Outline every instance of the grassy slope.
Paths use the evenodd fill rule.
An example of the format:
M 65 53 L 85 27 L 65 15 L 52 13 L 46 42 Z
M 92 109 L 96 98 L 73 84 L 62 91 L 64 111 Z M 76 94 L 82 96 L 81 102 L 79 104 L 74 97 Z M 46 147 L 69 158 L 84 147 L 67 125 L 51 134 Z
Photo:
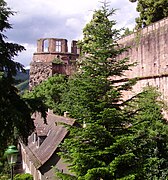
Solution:
M 28 90 L 29 80 L 29 70 L 26 70 L 26 73 L 18 72 L 16 76 L 15 77 L 16 82 L 16 86 L 19 90 L 21 94 L 22 93 L 26 90 Z

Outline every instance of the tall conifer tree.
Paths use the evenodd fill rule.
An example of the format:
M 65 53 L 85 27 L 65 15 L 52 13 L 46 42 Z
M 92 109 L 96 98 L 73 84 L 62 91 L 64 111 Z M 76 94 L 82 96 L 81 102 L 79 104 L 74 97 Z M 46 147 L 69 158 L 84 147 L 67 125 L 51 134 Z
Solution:
M 0 0 L 0 125 L 0 133 L 1 131 L 0 140 L 0 157 L 4 153 L 4 149 L 11 143 L 17 143 L 18 136 L 25 142 L 27 142 L 27 138 L 34 129 L 34 124 L 31 115 L 35 110 L 42 112 L 43 117 L 45 118 L 45 108 L 40 100 L 31 99 L 27 100 L 20 97 L 18 91 L 14 85 L 14 77 L 18 71 L 23 71 L 23 65 L 15 61 L 14 62 L 14 57 L 18 55 L 19 51 L 20 52 L 26 49 L 23 46 L 13 43 L 7 41 L 7 37 L 4 34 L 6 30 L 12 28 L 8 20 L 10 16 L 14 14 L 8 6 L 4 0 Z
M 57 172 L 57 176 L 63 179 L 95 180 L 100 179 L 108 180 L 117 179 L 162 179 L 167 179 L 167 162 L 168 126 L 162 114 L 163 105 L 159 99 L 159 95 L 156 90 L 150 87 L 129 100 L 123 101 L 122 92 L 130 89 L 135 82 L 134 80 L 116 85 L 114 80 L 116 76 L 123 76 L 124 72 L 135 64 L 129 64 L 127 58 L 123 59 L 119 59 L 119 55 L 127 49 L 121 48 L 117 43 L 119 36 L 119 31 L 114 28 L 116 22 L 110 19 L 115 10 L 109 10 L 107 4 L 104 4 L 101 9 L 94 12 L 92 20 L 87 24 L 83 31 L 84 36 L 82 41 L 79 42 L 82 52 L 77 73 L 69 79 L 67 86 L 67 91 L 64 92 L 62 98 L 62 110 L 69 111 L 71 117 L 75 118 L 78 125 L 77 127 L 69 127 L 70 135 L 64 142 L 61 147 L 62 152 L 60 153 L 61 157 L 65 159 L 65 162 L 69 163 L 69 169 L 73 175 Z
M 75 118 L 79 126 L 77 127 L 70 128 L 70 135 L 68 139 L 66 139 L 62 146 L 62 156 L 70 164 L 70 170 L 76 175 L 71 178 L 84 179 L 97 179 L 101 178 L 106 179 L 112 179 L 116 177 L 114 164 L 115 157 L 117 156 L 116 152 L 108 152 L 107 149 L 118 140 L 116 140 L 121 134 L 125 134 L 127 130 L 123 126 L 123 120 L 122 104 L 122 92 L 131 88 L 135 81 L 131 81 L 116 85 L 111 79 L 117 76 L 122 76 L 126 70 L 129 70 L 134 64 L 128 64 L 128 58 L 120 59 L 117 57 L 128 49 L 126 48 L 121 48 L 117 42 L 120 36 L 120 30 L 116 30 L 114 27 L 117 23 L 110 18 L 114 13 L 114 9 L 109 9 L 106 3 L 99 10 L 95 10 L 91 21 L 86 26 L 83 31 L 84 38 L 78 44 L 81 48 L 81 56 L 79 60 L 78 69 L 77 73 L 69 79 L 67 91 L 63 93 L 62 100 L 62 110 L 70 112 L 71 117 Z M 63 179 L 68 179 L 67 174 L 56 173 Z M 117 142 L 120 144 L 124 142 Z

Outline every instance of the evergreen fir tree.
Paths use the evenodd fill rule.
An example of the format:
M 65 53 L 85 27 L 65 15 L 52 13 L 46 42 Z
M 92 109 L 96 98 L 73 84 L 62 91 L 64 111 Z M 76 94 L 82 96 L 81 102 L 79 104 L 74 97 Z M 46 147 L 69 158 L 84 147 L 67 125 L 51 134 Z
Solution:
M 94 180 L 101 179 L 107 180 L 118 179 L 163 179 L 167 179 L 167 134 L 168 126 L 162 114 L 163 105 L 159 99 L 159 95 L 156 90 L 152 88 L 146 89 L 141 93 L 126 101 L 122 101 L 122 92 L 130 89 L 134 81 L 116 85 L 109 77 L 123 76 L 124 71 L 129 70 L 133 64 L 129 64 L 127 59 L 120 59 L 116 57 L 126 50 L 118 46 L 117 42 L 119 31 L 113 28 L 115 22 L 109 18 L 114 12 L 114 10 L 110 11 L 106 4 L 99 10 L 94 12 L 93 19 L 86 26 L 83 31 L 84 35 L 84 39 L 78 43 L 81 47 L 82 53 L 77 73 L 69 79 L 67 91 L 63 93 L 62 100 L 62 104 L 63 110 L 69 111 L 70 115 L 75 118 L 79 126 L 77 127 L 69 127 L 70 135 L 64 142 L 61 147 L 62 151 L 60 154 L 69 165 L 69 169 L 74 176 L 58 172 L 57 175 L 62 179 Z
M 123 142 L 118 142 L 117 139 L 128 131 L 123 127 L 124 118 L 122 107 L 122 92 L 125 90 L 129 90 L 136 81 L 133 80 L 117 86 L 109 77 L 122 76 L 126 70 L 129 70 L 134 64 L 128 64 L 128 58 L 118 59 L 118 56 L 128 49 L 126 48 L 121 48 L 117 43 L 118 38 L 120 37 L 120 30 L 114 29 L 116 22 L 109 18 L 114 14 L 114 10 L 109 10 L 106 2 L 100 10 L 96 10 L 91 21 L 86 26 L 83 31 L 84 36 L 83 40 L 78 43 L 82 51 L 81 58 L 79 59 L 78 72 L 69 79 L 67 87 L 67 91 L 64 92 L 62 96 L 62 111 L 68 111 L 72 117 L 76 119 L 76 120 L 80 127 L 71 127 L 69 138 L 66 139 L 62 146 L 62 151 L 61 156 L 66 159 L 66 162 L 70 163 L 70 169 L 77 179 L 97 179 L 101 178 L 106 179 L 112 179 L 117 176 L 115 169 L 111 164 L 115 159 L 117 155 L 116 152 L 108 152 L 108 148 L 115 143 L 119 143 L 122 147 Z M 67 174 L 58 173 L 56 174 L 63 179 L 67 179 Z M 125 155 L 125 161 L 130 158 L 129 155 Z M 87 127 L 82 128 L 83 125 Z
M 118 56 L 128 49 L 128 47 L 122 48 L 118 45 L 117 41 L 120 36 L 120 30 L 114 29 L 116 23 L 114 20 L 110 20 L 110 17 L 114 14 L 115 10 L 108 10 L 106 3 L 101 9 L 94 12 L 93 18 L 90 23 L 87 24 L 83 31 L 83 40 L 79 41 L 78 44 L 81 49 L 81 55 L 78 61 L 78 72 L 73 76 L 69 79 L 67 91 L 63 95 L 63 110 L 68 110 L 73 118 L 78 118 L 82 116 L 82 121 L 85 116 L 94 119 L 97 117 L 97 112 L 101 112 L 103 108 L 114 107 L 118 107 L 118 102 L 122 100 L 121 92 L 125 90 L 129 90 L 131 86 L 135 83 L 135 80 L 131 80 L 127 82 L 120 86 L 114 86 L 114 81 L 107 79 L 110 77 L 116 77 L 123 76 L 125 71 L 130 69 L 131 67 L 135 65 L 128 62 L 128 58 L 118 59 Z
M 24 141 L 22 142 L 27 142 L 27 138 L 34 129 L 34 125 L 33 120 L 31 117 L 32 113 L 36 111 L 36 110 L 42 112 L 42 116 L 45 118 L 46 115 L 45 110 L 45 106 L 43 106 L 42 102 L 37 99 L 24 99 L 18 94 L 18 90 L 14 85 L 14 77 L 18 71 L 24 71 L 23 66 L 19 63 L 14 61 L 14 57 L 18 55 L 19 51 L 20 52 L 26 49 L 22 46 L 14 43 L 7 42 L 7 38 L 4 34 L 6 30 L 12 28 L 8 20 L 10 16 L 14 14 L 7 6 L 6 1 L 0 0 L 0 125 L 1 123 L 0 130 L 1 134 L 0 139 L 0 156 L 4 155 L 4 151 L 10 143 L 17 143 L 18 137 Z
M 148 86 L 144 89 L 142 93 L 136 95 L 128 105 L 126 109 L 130 112 L 129 119 L 129 124 L 128 129 L 130 129 L 128 134 L 131 138 L 129 150 L 133 155 L 134 159 L 133 163 L 127 164 L 128 168 L 132 166 L 132 172 L 134 175 L 134 179 L 168 179 L 168 169 L 167 171 L 168 163 L 167 151 L 168 145 L 168 134 L 167 136 L 168 129 L 168 125 L 166 120 L 163 115 L 163 109 L 167 108 L 163 100 L 161 100 L 161 94 L 153 87 Z M 124 171 L 127 172 L 127 167 Z

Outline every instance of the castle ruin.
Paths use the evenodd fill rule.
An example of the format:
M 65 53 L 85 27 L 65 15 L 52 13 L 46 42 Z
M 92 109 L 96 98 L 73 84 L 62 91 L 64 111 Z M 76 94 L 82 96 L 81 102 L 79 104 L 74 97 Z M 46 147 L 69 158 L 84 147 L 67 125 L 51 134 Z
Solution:
M 162 94 L 163 98 L 168 102 L 168 17 L 162 20 L 152 24 L 128 36 L 124 37 L 117 42 L 123 46 L 128 46 L 132 47 L 118 58 L 129 57 L 130 62 L 137 62 L 137 66 L 133 67 L 131 71 L 127 71 L 124 78 L 134 78 L 138 76 L 139 80 L 133 89 L 135 93 L 140 92 L 144 86 L 149 85 L 156 86 Z M 37 41 L 37 52 L 33 56 L 33 60 L 31 64 L 30 73 L 30 84 L 29 82 L 30 89 L 34 86 L 38 84 L 42 81 L 55 73 L 63 73 L 68 75 L 75 71 L 75 67 L 72 62 L 75 61 L 79 55 L 79 51 L 76 45 L 76 41 L 72 41 L 71 53 L 68 53 L 67 48 L 67 40 L 63 39 L 57 39 L 52 38 L 48 39 L 41 39 Z M 129 97 L 131 93 L 126 92 L 125 96 Z M 64 62 L 62 64 L 57 62 L 59 59 Z
M 30 69 L 29 88 L 30 90 L 35 86 L 42 82 L 42 81 L 46 79 L 54 74 L 59 73 L 68 75 L 72 74 L 75 70 L 75 64 L 76 60 L 79 55 L 79 50 L 77 47 L 77 41 L 72 40 L 71 45 L 71 52 L 68 52 L 68 43 L 66 39 L 50 38 L 43 38 L 45 39 L 41 39 L 37 40 L 37 50 L 38 51 L 33 54 L 33 59 L 30 65 Z

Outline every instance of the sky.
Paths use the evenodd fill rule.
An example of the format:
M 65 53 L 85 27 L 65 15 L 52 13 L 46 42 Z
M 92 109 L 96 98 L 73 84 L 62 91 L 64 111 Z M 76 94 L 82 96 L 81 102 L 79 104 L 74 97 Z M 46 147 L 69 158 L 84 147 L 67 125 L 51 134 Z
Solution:
M 17 43 L 24 46 L 26 49 L 26 51 L 22 51 L 16 58 L 15 56 L 15 61 L 19 62 L 26 67 L 30 65 L 33 55 L 36 51 L 37 45 L 37 40 L 41 38 L 60 38 L 67 39 L 70 45 L 72 40 L 78 40 L 82 39 L 82 31 L 86 24 L 91 20 L 94 10 L 99 9 L 102 5 L 102 1 L 94 0 L 21 0 L 23 1 L 15 0 L 5 0 L 7 6 L 11 8 L 11 10 L 17 12 L 8 19 L 12 26 L 12 29 L 6 31 L 5 35 L 8 37 L 7 41 Z M 114 14 L 113 19 L 117 21 L 116 28 L 120 28 L 127 27 L 131 29 L 135 26 L 135 18 L 139 15 L 136 11 L 136 3 L 132 3 L 128 0 L 108 0 L 109 8 L 113 8 L 116 9 L 115 16 Z

